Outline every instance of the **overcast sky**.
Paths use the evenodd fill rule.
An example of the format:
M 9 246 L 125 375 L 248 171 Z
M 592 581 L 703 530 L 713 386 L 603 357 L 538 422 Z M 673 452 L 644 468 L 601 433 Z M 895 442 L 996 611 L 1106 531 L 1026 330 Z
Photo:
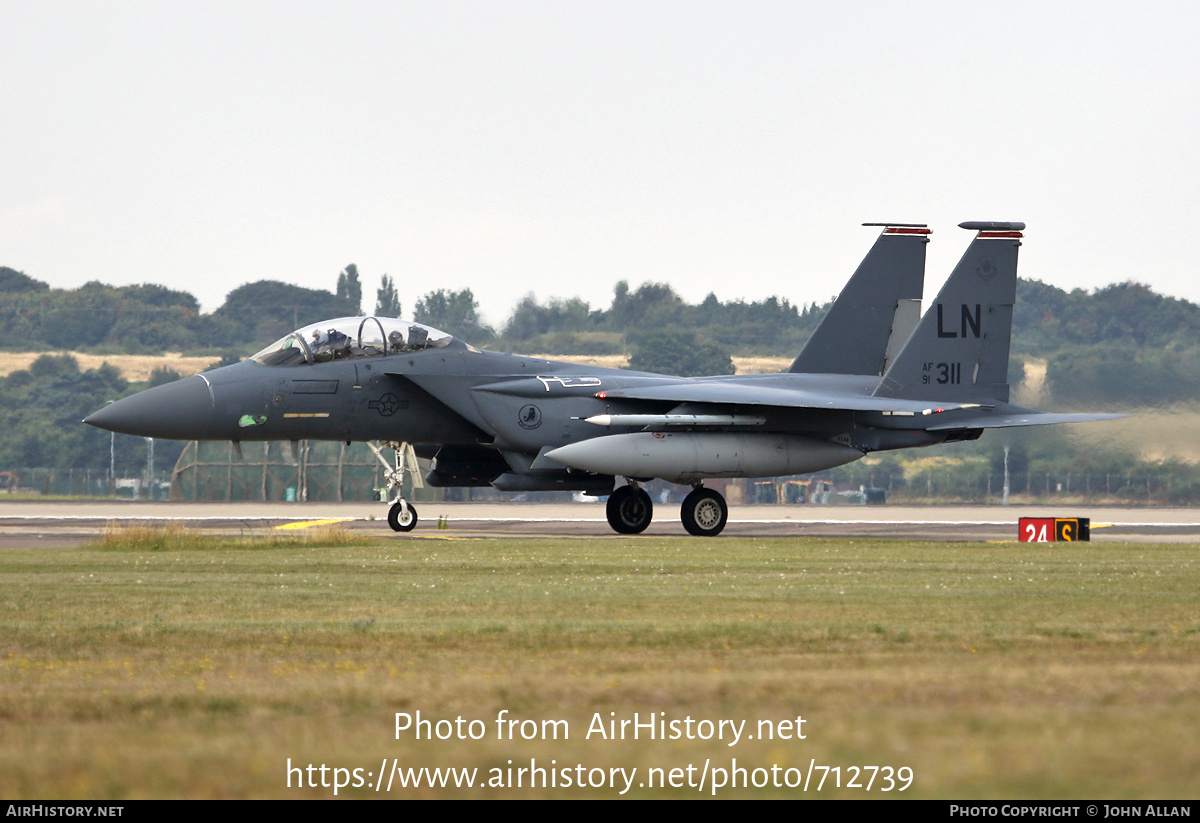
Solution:
M 1020 274 L 1069 289 L 1132 279 L 1200 303 L 1200 280 L 1191 268 L 1200 195 L 1200 3 L 1088 3 L 513 2 L 72 2 L 0 0 L 0 164 L 0 262 L 58 287 L 149 282 L 190 291 L 211 311 L 239 284 L 267 278 L 331 290 L 346 263 L 359 265 L 367 312 L 383 272 L 397 279 L 406 316 L 419 296 L 434 289 L 472 289 L 489 321 L 502 323 L 522 295 L 580 297 L 606 308 L 617 280 L 667 282 L 685 298 L 827 300 L 838 291 L 876 237 L 862 222 L 928 222 L 933 229 L 925 291 L 931 297 L 970 241 L 962 220 L 1025 220 Z

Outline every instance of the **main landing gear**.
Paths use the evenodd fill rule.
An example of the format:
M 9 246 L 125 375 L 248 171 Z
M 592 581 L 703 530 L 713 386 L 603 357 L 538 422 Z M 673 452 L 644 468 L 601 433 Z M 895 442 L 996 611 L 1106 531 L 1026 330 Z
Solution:
M 383 466 L 384 470 L 385 488 L 377 490 L 384 494 L 382 499 L 391 501 L 387 519 L 390 527 L 396 532 L 407 532 L 414 529 L 418 521 L 417 509 L 402 497 L 406 473 L 412 472 L 412 488 L 423 488 L 423 482 L 420 474 L 414 449 L 410 443 L 390 441 L 383 446 L 395 450 L 395 462 L 394 467 L 384 458 L 381 449 L 374 443 L 367 443 Z
M 653 514 L 653 506 L 650 496 L 633 480 L 628 485 L 619 487 L 609 496 L 606 512 L 608 521 L 613 530 L 621 534 L 634 534 L 643 532 L 650 524 Z M 697 536 L 716 536 L 725 528 L 728 516 L 727 505 L 721 493 L 696 485 L 683 501 L 681 509 L 681 520 L 688 533 Z
M 633 481 L 629 485 L 618 487 L 609 497 L 606 509 L 606 516 L 611 527 L 620 534 L 635 534 L 644 531 L 650 524 L 653 514 L 653 506 L 650 496 Z
M 681 509 L 681 520 L 686 530 L 691 534 L 697 536 L 715 536 L 723 530 L 726 524 L 728 515 L 727 505 L 722 495 L 713 490 L 697 486 L 684 499 Z

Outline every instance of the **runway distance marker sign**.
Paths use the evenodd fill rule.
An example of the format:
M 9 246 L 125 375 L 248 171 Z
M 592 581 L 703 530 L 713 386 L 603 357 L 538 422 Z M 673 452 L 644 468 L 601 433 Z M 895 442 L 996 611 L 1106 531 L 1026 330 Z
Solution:
M 1090 542 L 1090 518 L 1038 518 L 1024 517 L 1019 519 L 1019 531 L 1018 538 L 1020 542 L 1040 543 L 1047 542 Z

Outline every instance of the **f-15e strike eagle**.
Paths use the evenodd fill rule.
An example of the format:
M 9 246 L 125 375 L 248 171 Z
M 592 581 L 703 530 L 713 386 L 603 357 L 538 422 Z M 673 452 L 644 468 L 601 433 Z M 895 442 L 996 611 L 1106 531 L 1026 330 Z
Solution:
M 485 351 L 419 323 L 379 317 L 340 318 L 300 328 L 245 361 L 126 397 L 86 417 L 85 423 L 116 432 L 156 438 L 247 441 L 282 440 L 387 441 L 396 451 L 396 467 L 387 473 L 393 495 L 388 521 L 397 532 L 413 529 L 417 510 L 399 494 L 405 470 L 416 470 L 416 455 L 435 459 L 425 481 L 434 486 L 491 486 L 504 491 L 575 490 L 608 497 L 607 520 L 618 533 L 640 533 L 650 524 L 654 505 L 641 484 L 655 478 L 694 486 L 681 505 L 682 525 L 693 535 L 718 535 L 728 521 L 726 501 L 701 483 L 706 478 L 767 477 L 819 471 L 855 461 L 871 452 L 977 439 L 985 429 L 1100 420 L 1122 415 L 1042 413 L 1010 405 L 1007 377 L 1021 223 L 963 222 L 976 235 L 929 310 L 919 315 L 929 228 L 912 224 L 881 224 L 881 235 L 786 373 L 690 378 L 592 367 Z

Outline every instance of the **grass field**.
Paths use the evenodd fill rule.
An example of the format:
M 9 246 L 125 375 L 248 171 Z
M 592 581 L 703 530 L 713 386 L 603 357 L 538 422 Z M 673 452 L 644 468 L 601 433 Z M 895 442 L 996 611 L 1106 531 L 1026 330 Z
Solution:
M 240 543 L 128 533 L 83 549 L 5 550 L 0 556 L 0 796 L 7 798 L 330 797 L 333 788 L 288 788 L 288 765 L 354 769 L 362 779 L 386 766 L 478 768 L 477 784 L 535 765 L 596 779 L 593 769 L 636 768 L 628 796 L 709 797 L 719 768 L 744 767 L 747 781 L 766 778 L 773 763 L 781 780 L 814 769 L 809 788 L 719 788 L 718 797 L 1195 798 L 1200 767 L 1200 559 L 1189 545 L 1101 544 L 1067 546 L 776 539 L 606 538 L 563 540 L 334 540 L 329 531 L 310 542 Z M 710 740 L 586 739 L 593 720 L 632 719 L 633 712 L 666 720 L 747 721 L 740 741 Z M 519 788 L 341 788 L 338 796 L 619 796 L 621 788 L 527 788 Z M 395 712 L 426 720 L 480 720 L 481 739 L 415 740 L 411 730 L 396 734 Z M 542 721 L 565 720 L 570 739 L 498 739 L 496 717 L 502 711 L 542 734 Z M 911 768 L 911 787 L 883 793 L 884 771 L 870 789 L 845 787 L 858 767 Z M 642 788 L 651 768 L 678 771 L 679 788 Z M 800 716 L 805 739 L 758 739 L 759 720 L 792 738 Z
M 182 376 L 190 376 L 205 371 L 220 359 L 220 355 L 185 357 L 176 352 L 163 355 L 97 354 L 59 351 L 55 352 L 0 352 L 0 377 L 21 369 L 26 369 L 38 358 L 46 354 L 62 355 L 67 354 L 75 358 L 82 370 L 95 369 L 106 363 L 116 368 L 124 379 L 137 382 L 147 381 L 155 368 L 166 368 L 176 371 Z
M 74 352 L 50 352 L 54 354 L 69 354 L 76 359 L 82 369 L 94 369 L 105 363 L 113 365 L 126 380 L 138 382 L 147 381 L 155 368 L 169 368 L 186 377 L 207 370 L 221 358 L 219 354 L 197 357 L 184 357 L 179 352 L 161 355 L 97 354 Z M 752 374 L 783 371 L 791 364 L 792 357 L 748 357 L 734 356 L 733 360 L 737 374 Z M 628 365 L 627 355 L 598 355 L 594 356 L 533 354 L 529 356 L 607 368 L 622 368 Z M 47 352 L 0 352 L 0 378 L 20 369 L 27 369 L 33 361 Z

